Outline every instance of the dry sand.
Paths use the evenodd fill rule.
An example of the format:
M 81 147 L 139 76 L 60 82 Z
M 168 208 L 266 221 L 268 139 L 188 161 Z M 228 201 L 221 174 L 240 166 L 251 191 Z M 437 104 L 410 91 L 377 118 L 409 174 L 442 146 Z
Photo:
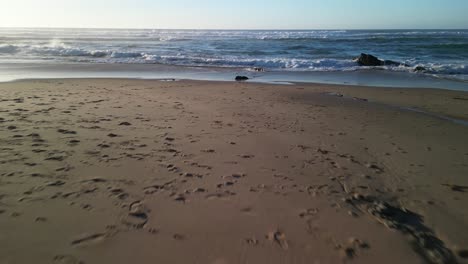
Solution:
M 441 115 L 468 121 L 468 93 L 438 90 L 371 88 L 305 84 L 281 85 L 187 81 L 166 82 L 162 81 L 114 79 L 32 80 L 0 84 L 0 263 L 299 263 L 468 263 L 468 126 L 445 119 Z M 409 107 L 425 110 L 430 115 L 398 108 Z

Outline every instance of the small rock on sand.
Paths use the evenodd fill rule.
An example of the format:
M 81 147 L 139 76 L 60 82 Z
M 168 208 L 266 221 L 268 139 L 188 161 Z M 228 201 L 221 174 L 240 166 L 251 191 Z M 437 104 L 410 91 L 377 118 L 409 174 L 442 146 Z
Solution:
M 237 81 L 245 81 L 249 79 L 248 77 L 244 76 L 236 76 L 235 79 Z

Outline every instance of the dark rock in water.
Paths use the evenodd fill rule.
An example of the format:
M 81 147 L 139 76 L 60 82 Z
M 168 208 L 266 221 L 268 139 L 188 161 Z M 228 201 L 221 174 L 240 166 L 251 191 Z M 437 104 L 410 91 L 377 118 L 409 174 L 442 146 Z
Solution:
M 399 66 L 404 64 L 397 62 L 389 60 L 384 60 L 383 63 L 383 65 L 388 66 Z
M 374 56 L 369 54 L 366 54 L 362 53 L 357 59 L 356 58 L 357 62 L 360 66 L 400 66 L 402 65 L 408 67 L 408 65 L 398 62 L 390 60 L 381 60 Z
M 361 66 L 380 66 L 384 65 L 384 61 L 383 61 L 372 55 L 368 54 L 361 53 L 361 54 L 357 59 L 357 63 Z
M 235 79 L 237 81 L 245 81 L 249 79 L 248 77 L 244 76 L 236 76 Z
M 259 67 L 254 67 L 253 70 L 257 72 L 264 72 L 265 70 L 263 68 Z
M 421 66 L 417 66 L 412 70 L 415 72 L 422 72 L 427 70 L 425 67 Z

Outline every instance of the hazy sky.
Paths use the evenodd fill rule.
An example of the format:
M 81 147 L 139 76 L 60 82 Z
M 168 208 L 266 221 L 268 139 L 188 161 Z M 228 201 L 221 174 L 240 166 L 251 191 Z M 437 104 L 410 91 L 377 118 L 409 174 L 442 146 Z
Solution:
M 468 0 L 0 0 L 0 26 L 5 27 L 100 27 L 123 28 L 187 28 L 236 29 L 342 29 L 358 28 L 362 29 L 375 28 L 451 28 L 464 29 L 468 28 Z

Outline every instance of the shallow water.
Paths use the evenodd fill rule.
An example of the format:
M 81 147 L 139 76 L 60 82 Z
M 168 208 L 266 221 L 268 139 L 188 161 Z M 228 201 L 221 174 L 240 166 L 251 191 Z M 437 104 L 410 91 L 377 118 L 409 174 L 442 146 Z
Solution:
M 367 70 L 340 72 L 299 72 L 283 71 L 255 72 L 240 68 L 197 67 L 175 66 L 155 64 L 83 64 L 79 63 L 63 64 L 46 63 L 42 64 L 0 64 L 0 82 L 11 81 L 19 79 L 69 78 L 132 78 L 155 79 L 184 79 L 218 81 L 234 81 L 235 75 L 245 75 L 250 78 L 247 82 L 256 82 L 286 84 L 295 82 L 352 85 L 386 87 L 425 88 L 433 88 L 455 90 L 468 91 L 468 83 L 454 80 L 433 77 L 424 75 L 399 72 Z

